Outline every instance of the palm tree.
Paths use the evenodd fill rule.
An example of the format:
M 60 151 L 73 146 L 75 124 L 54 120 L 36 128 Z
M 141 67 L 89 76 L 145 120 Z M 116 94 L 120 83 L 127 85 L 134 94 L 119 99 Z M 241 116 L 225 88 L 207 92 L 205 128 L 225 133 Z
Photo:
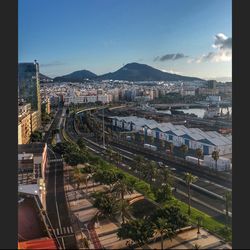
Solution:
M 171 153 L 173 156 L 174 147 L 173 143 L 169 143 L 169 146 L 168 146 Z
M 113 150 L 112 152 L 111 148 L 108 147 L 106 150 L 106 152 L 109 158 L 110 161 L 113 155 Z
M 182 144 L 184 145 L 181 145 L 180 149 L 182 152 L 183 153 L 183 157 L 185 157 L 185 155 L 188 151 L 188 146 L 186 144 Z
M 197 148 L 199 149 L 196 149 L 196 155 L 198 159 L 198 166 L 200 166 L 200 159 L 203 155 L 203 152 L 201 148 Z
M 219 151 L 215 150 L 212 152 L 212 157 L 215 161 L 215 165 L 216 171 L 218 170 L 217 167 L 217 162 L 219 158 Z
M 75 181 L 77 185 L 77 189 L 79 189 L 82 182 L 82 173 L 80 169 L 76 167 L 77 168 L 74 168 L 73 178 Z
M 158 235 L 159 232 L 161 239 L 161 250 L 163 250 L 164 236 L 164 235 L 168 235 L 167 236 L 171 241 L 172 239 L 172 238 L 174 234 L 174 233 L 167 220 L 167 219 L 159 217 L 153 224 L 153 226 L 156 230 Z
M 184 179 L 188 188 L 188 213 L 189 217 L 191 213 L 190 204 L 191 200 L 190 185 L 196 181 L 197 181 L 198 177 L 194 176 L 190 173 L 185 173 L 185 175 Z
M 225 205 L 226 215 L 226 219 L 228 225 L 229 223 L 229 207 L 231 206 L 232 200 L 232 193 L 233 192 L 230 191 L 226 192 L 224 196 L 225 200 Z
M 163 149 L 165 148 L 165 141 L 164 140 L 160 140 L 160 144 Z
M 155 139 L 154 138 L 152 135 L 150 138 L 150 143 L 153 144 L 154 144 Z
M 117 181 L 114 185 L 112 189 L 112 193 L 113 191 L 116 195 L 117 196 L 123 201 L 126 199 L 124 198 L 126 194 L 132 194 L 134 190 L 132 186 L 127 184 L 124 179 L 121 179 Z
M 124 225 L 125 221 L 125 217 L 129 217 L 128 218 L 130 217 L 130 213 L 129 213 L 131 209 L 130 205 L 128 200 L 120 200 L 119 203 L 119 210 L 121 214 L 122 218 L 122 222 Z
M 89 175 L 87 173 L 83 173 L 85 174 L 82 174 L 81 179 L 81 183 L 82 181 L 85 185 L 86 189 L 86 193 L 88 193 L 88 185 Z
M 171 186 L 173 186 L 174 182 L 173 184 L 174 180 L 173 177 L 171 175 L 171 171 L 168 169 L 163 169 L 162 174 L 163 183 L 165 183 Z
M 121 154 L 119 152 L 115 152 L 113 157 L 117 165 L 120 163 L 122 159 Z M 119 166 L 117 166 L 117 167 L 118 167 Z
M 201 223 L 203 219 L 201 216 L 198 216 L 196 217 L 197 221 L 197 229 L 198 227 L 197 235 L 200 235 L 200 229 Z
M 141 155 L 136 155 L 135 160 L 135 170 L 137 170 L 141 173 L 143 169 L 145 161 L 143 156 Z
M 156 177 L 158 168 L 157 167 L 156 163 L 154 161 L 150 161 L 148 165 L 147 163 L 144 169 L 145 169 L 145 174 L 147 178 L 151 183 L 152 179 Z

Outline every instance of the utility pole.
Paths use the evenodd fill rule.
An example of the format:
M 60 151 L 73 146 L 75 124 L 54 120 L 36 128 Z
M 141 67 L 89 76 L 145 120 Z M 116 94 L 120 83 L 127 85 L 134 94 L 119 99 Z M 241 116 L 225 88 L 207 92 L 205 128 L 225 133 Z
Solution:
M 104 122 L 104 107 L 103 109 L 103 147 L 105 147 L 105 133 L 104 128 L 105 130 L 104 125 L 105 125 Z

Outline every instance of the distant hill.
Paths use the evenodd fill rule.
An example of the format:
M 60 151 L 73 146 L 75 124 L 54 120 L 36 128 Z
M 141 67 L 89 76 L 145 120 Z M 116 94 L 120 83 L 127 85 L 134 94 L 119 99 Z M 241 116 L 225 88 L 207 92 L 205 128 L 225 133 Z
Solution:
M 40 82 L 52 82 L 53 80 L 53 79 L 43 74 L 39 73 Z
M 97 75 L 87 70 L 81 70 L 73 72 L 73 73 L 62 76 L 57 77 L 53 78 L 54 82 L 80 82 L 86 79 L 111 80 L 115 80 L 136 81 L 193 81 L 197 80 L 202 81 L 206 81 L 199 78 L 179 75 L 165 72 L 154 68 L 145 64 L 133 63 L 129 63 L 118 70 L 114 72 L 101 75 Z
M 145 64 L 133 63 L 129 63 L 118 70 L 112 73 L 108 73 L 97 77 L 100 79 L 106 80 L 108 79 L 117 80 L 138 81 L 185 81 L 204 80 L 199 78 L 193 77 L 184 76 L 165 72 L 154 68 Z
M 56 77 L 52 80 L 55 82 L 64 82 L 62 81 L 68 82 L 66 81 L 73 82 L 80 82 L 87 79 L 92 79 L 98 76 L 90 71 L 86 70 L 79 70 L 63 76 Z

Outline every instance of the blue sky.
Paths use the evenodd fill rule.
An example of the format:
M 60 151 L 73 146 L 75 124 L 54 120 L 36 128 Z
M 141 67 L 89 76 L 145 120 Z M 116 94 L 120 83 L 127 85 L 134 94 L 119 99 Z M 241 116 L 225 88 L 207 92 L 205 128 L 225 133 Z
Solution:
M 92 0 L 19 0 L 18 32 L 19 62 L 28 62 L 37 59 L 40 64 L 40 71 L 52 77 L 69 73 L 76 70 L 87 69 L 97 74 L 101 74 L 117 70 L 124 64 L 132 62 L 144 63 L 165 71 L 206 78 L 225 77 L 231 77 L 231 47 L 227 46 L 231 41 L 232 31 L 231 0 Z M 174 60 L 177 53 L 179 59 Z

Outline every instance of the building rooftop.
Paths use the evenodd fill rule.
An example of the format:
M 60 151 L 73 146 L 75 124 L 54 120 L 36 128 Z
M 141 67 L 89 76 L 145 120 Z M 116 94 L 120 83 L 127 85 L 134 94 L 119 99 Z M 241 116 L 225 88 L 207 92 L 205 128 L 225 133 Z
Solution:
M 18 249 L 58 249 L 56 243 L 54 239 L 49 238 L 45 237 L 46 238 L 43 238 L 32 240 L 22 242 L 18 242 Z
M 47 237 L 49 236 L 46 230 L 45 224 L 44 223 L 39 214 L 40 212 L 35 200 L 34 197 L 23 196 L 18 205 L 18 240 L 19 242 L 31 240 L 39 238 Z
M 147 127 L 153 130 L 156 129 L 161 130 L 159 131 L 165 132 L 172 131 L 175 135 L 180 136 L 187 136 L 192 138 L 197 141 L 204 140 L 202 141 L 206 140 L 207 142 L 217 146 L 228 145 L 232 144 L 232 141 L 230 137 L 226 137 L 215 131 L 202 131 L 201 129 L 197 128 L 188 128 L 183 125 L 174 125 L 171 123 L 159 123 L 154 120 L 147 119 L 134 116 L 120 117 L 116 116 L 112 116 L 111 119 L 116 119 L 120 121 L 124 121 L 127 123 L 131 123 L 137 125 L 135 126 Z
M 36 142 L 37 143 L 25 144 L 19 144 L 18 147 L 18 154 L 27 153 L 31 153 L 42 154 L 44 150 L 44 148 L 46 145 L 46 143 Z

